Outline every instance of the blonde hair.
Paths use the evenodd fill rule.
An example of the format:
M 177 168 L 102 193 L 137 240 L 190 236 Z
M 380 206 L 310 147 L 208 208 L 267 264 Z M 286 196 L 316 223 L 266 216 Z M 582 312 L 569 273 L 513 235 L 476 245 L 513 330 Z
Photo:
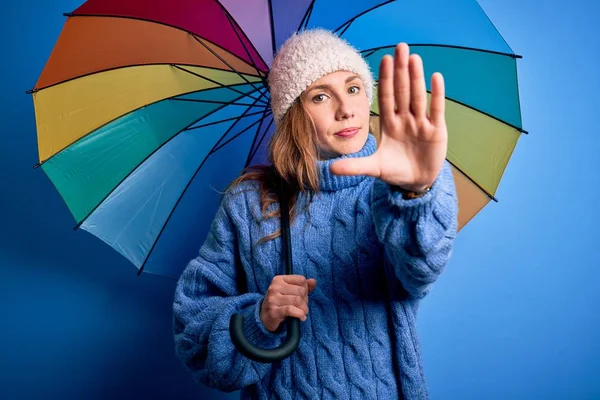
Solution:
M 288 205 L 290 224 L 294 221 L 296 214 L 296 205 L 299 193 L 309 193 L 309 205 L 315 194 L 319 192 L 319 176 L 317 166 L 317 159 L 316 132 L 314 122 L 304 107 L 300 96 L 296 100 L 277 125 L 274 133 L 268 145 L 268 158 L 273 165 L 258 165 L 245 168 L 240 177 L 231 182 L 225 192 L 231 191 L 242 182 L 250 180 L 258 180 L 259 186 L 262 220 L 281 217 L 279 208 L 267 214 L 267 209 L 271 204 L 280 202 L 278 194 L 280 178 L 285 181 L 289 195 Z M 282 232 L 278 230 L 272 234 L 260 239 L 257 244 L 277 238 Z

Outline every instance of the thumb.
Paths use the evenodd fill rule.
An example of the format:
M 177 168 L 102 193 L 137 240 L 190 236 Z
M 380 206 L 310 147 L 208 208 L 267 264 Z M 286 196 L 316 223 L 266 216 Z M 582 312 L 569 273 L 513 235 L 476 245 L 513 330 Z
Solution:
M 349 158 L 337 161 L 331 164 L 330 170 L 333 174 L 340 175 L 366 175 L 376 177 L 380 177 L 380 170 L 377 155 L 372 155 L 367 157 Z
M 314 278 L 309 278 L 311 279 L 307 279 L 308 291 L 310 293 L 313 291 L 316 286 L 317 282 Z

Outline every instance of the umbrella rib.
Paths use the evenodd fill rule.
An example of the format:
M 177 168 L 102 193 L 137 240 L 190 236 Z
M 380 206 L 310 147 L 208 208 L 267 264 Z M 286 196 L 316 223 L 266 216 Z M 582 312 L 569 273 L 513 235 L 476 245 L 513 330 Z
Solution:
M 157 66 L 164 65 L 172 66 L 174 63 L 160 63 L 152 63 L 134 64 L 119 66 L 91 72 L 87 73 L 77 76 L 66 79 L 46 86 L 32 89 L 26 91 L 27 94 L 37 93 L 52 87 L 62 84 L 66 83 L 97 74 L 128 68 L 137 67 Z M 210 70 L 226 72 L 232 72 L 228 70 L 216 68 L 207 66 L 203 66 L 191 64 L 182 64 L 178 64 L 179 65 L 193 67 L 197 67 Z
M 175 64 L 171 64 L 171 66 L 198 77 L 200 78 L 216 84 L 224 88 L 227 88 L 235 92 L 251 98 L 257 101 L 260 101 L 266 105 L 268 105 L 268 103 L 260 99 L 265 96 L 264 95 L 263 93 L 259 98 L 256 98 L 233 88 L 227 85 L 225 85 L 217 81 L 215 81 L 209 78 L 186 69 L 179 66 L 179 65 Z
M 243 118 L 243 117 L 237 116 L 239 117 L 234 117 L 216 121 L 201 125 L 190 127 L 184 129 L 185 131 L 189 131 L 206 127 L 238 119 Z M 259 111 L 257 112 L 244 115 L 244 117 L 247 117 L 257 115 L 265 112 L 263 111 Z
M 496 32 L 501 38 L 508 48 L 514 53 L 514 51 L 506 41 L 502 35 L 500 33 L 487 14 L 483 9 L 477 0 L 476 2 L 475 2 L 487 19 L 491 26 L 493 26 L 496 31 Z M 520 56 L 516 57 L 519 58 L 523 58 Z
M 221 107 L 219 107 L 195 120 L 186 127 L 180 130 L 159 146 L 148 155 L 123 178 L 102 200 L 98 202 L 94 208 L 78 223 L 73 227 L 73 230 L 77 230 L 97 208 L 101 204 L 113 193 L 115 189 L 121 185 L 137 168 L 147 160 L 154 154 L 172 140 L 176 137 L 188 127 L 193 125 L 203 119 L 213 114 L 227 106 L 226 104 Z M 253 106 L 249 106 L 248 109 L 252 107 Z
M 314 6 L 315 0 L 312 0 L 310 5 L 307 9 L 298 27 L 297 31 L 307 27 L 308 23 L 309 20 L 312 15 L 312 11 Z
M 168 98 L 160 99 L 152 103 L 149 103 L 129 111 L 114 118 L 95 128 L 73 142 L 67 145 L 42 162 L 39 162 L 33 166 L 33 169 L 37 169 L 63 151 L 100 129 L 124 116 L 148 106 L 165 100 L 192 101 L 192 100 L 181 99 L 177 99 L 173 97 Z M 191 94 L 198 92 L 196 89 L 195 91 L 179 94 L 176 96 L 183 96 Z M 234 102 L 246 96 L 239 96 L 232 101 Z M 227 102 L 223 102 L 224 106 L 229 105 L 233 103 Z M 235 86 L 242 85 L 246 85 L 244 84 L 236 84 Z M 213 90 L 211 89 L 204 89 L 200 91 L 209 90 Z M 246 103 L 241 105 L 247 105 Z M 219 110 L 220 108 L 216 109 Z
M 274 23 L 272 0 L 268 0 L 269 8 L 270 29 L 271 33 L 271 39 L 272 53 L 275 55 L 276 51 L 275 30 Z
M 351 26 L 355 19 L 352 19 L 350 22 L 345 25 L 345 28 L 337 35 L 340 37 L 345 33 L 350 26 Z
M 447 97 L 446 96 L 447 99 L 452 101 L 460 105 L 473 110 L 481 114 L 493 119 L 510 127 L 524 134 L 528 134 L 529 132 L 523 129 L 492 115 L 475 107 L 469 105 L 460 101 Z
M 254 83 L 250 82 L 246 77 L 233 67 L 225 60 L 218 54 L 215 52 L 210 48 L 198 37 L 194 34 L 192 34 L 195 40 L 203 46 L 221 61 L 225 64 L 240 77 L 254 88 L 258 90 L 260 90 L 258 88 L 254 86 Z M 257 72 L 258 73 L 259 73 L 258 69 L 255 68 Z
M 266 109 L 264 110 L 263 111 L 263 116 L 261 120 L 260 124 L 257 130 L 257 134 L 255 135 L 254 136 L 253 141 L 250 147 L 249 156 L 253 151 L 256 141 L 256 139 L 260 132 L 264 121 L 267 115 L 267 109 Z M 246 168 L 249 162 L 250 158 L 248 156 L 244 165 L 244 168 Z
M 523 129 L 492 115 L 475 107 L 469 105 L 460 101 L 454 99 L 450 97 L 446 96 L 445 99 L 453 102 L 462 106 L 470 109 L 497 121 L 510 127 L 524 134 L 529 134 L 529 132 Z M 378 113 L 372 112 L 373 116 L 374 115 L 380 116 Z M 431 93 L 428 89 L 427 93 Z
M 480 185 L 471 177 L 458 167 L 451 161 L 447 159 L 446 159 L 450 164 L 468 179 L 474 184 L 482 191 L 492 200 L 496 202 L 498 202 L 498 200 L 490 193 L 486 190 Z
M 250 54 L 244 42 L 241 38 L 236 27 L 237 26 L 249 43 L 251 43 L 248 37 L 241 27 L 241 25 L 237 23 L 227 10 L 221 3 L 219 0 L 217 2 L 225 13 L 226 16 L 235 34 L 243 48 L 250 60 L 252 65 L 254 66 L 257 71 L 259 70 L 254 59 Z M 267 65 L 267 64 L 262 57 L 256 48 L 253 47 L 256 53 L 259 57 L 263 64 Z
M 229 133 L 241 119 L 246 117 L 249 109 L 249 107 L 238 119 L 236 122 L 234 122 L 214 145 L 213 148 L 209 154 L 213 152 L 220 144 L 221 142 Z
M 162 234 L 164 230 L 171 218 L 174 212 L 184 195 L 187 190 L 193 181 L 195 177 L 213 152 L 214 149 L 219 143 L 230 131 L 233 126 L 235 126 L 235 122 L 222 136 L 216 144 L 214 145 L 212 150 L 206 155 L 197 169 L 190 179 L 175 203 L 156 238 L 144 260 L 137 273 L 138 276 L 141 275 L 146 264 L 156 245 L 159 241 Z M 246 110 L 241 117 L 248 111 Z M 252 106 L 248 108 L 249 110 Z
M 520 55 L 507 53 L 484 49 L 453 45 L 441 44 L 421 43 L 413 43 L 408 45 L 411 47 L 438 47 L 453 48 L 463 50 L 467 50 L 479 52 L 482 52 L 506 56 L 517 59 L 521 59 L 523 57 Z M 390 49 L 395 47 L 397 45 L 386 45 L 359 51 L 362 53 L 370 52 L 368 56 L 372 55 L 374 52 L 384 49 Z M 362 55 L 366 58 L 367 56 Z
M 262 122 L 262 118 L 257 121 L 254 122 L 244 129 L 233 136 L 225 142 L 220 145 L 219 147 L 213 148 L 209 154 L 210 155 L 215 153 L 228 144 L 240 136 L 254 126 Z M 266 116 L 267 116 L 271 114 L 267 113 Z
M 170 97 L 169 100 L 188 102 L 192 102 L 209 103 L 217 104 L 236 105 L 247 106 L 251 105 L 247 103 L 243 103 L 224 101 L 209 100 L 201 99 L 203 100 L 197 99 L 190 99 L 175 97 Z M 258 105 L 255 107 L 260 107 L 267 108 L 267 106 L 265 105 Z M 178 95 L 176 96 L 180 96 L 182 95 Z
M 365 58 L 368 58 L 369 57 L 377 51 L 378 50 L 371 50 L 373 51 L 368 51 L 368 54 L 365 54 L 361 55 Z
M 267 127 L 263 133 L 261 138 L 257 145 L 255 147 L 254 144 L 256 139 L 256 135 L 253 144 L 253 152 L 251 149 L 251 153 L 247 159 L 246 163 L 244 168 L 248 167 L 252 159 L 255 155 L 267 134 L 271 126 L 274 122 L 274 119 L 271 119 L 268 126 Z
M 393 2 L 397 0 L 389 0 L 382 3 L 376 5 L 356 15 L 350 19 L 351 20 L 346 21 L 337 28 L 332 31 L 336 33 L 345 26 L 348 25 L 348 26 L 352 23 L 358 18 L 378 8 Z M 338 35 L 341 37 L 342 33 Z M 343 30 L 346 31 L 347 27 Z

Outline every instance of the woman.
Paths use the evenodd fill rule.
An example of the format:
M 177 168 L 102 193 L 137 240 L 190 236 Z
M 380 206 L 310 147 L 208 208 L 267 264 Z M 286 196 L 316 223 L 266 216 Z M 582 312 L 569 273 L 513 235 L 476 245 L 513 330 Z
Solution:
M 429 115 L 422 62 L 404 43 L 397 45 L 394 57 L 385 56 L 380 64 L 379 99 L 381 133 L 380 146 L 369 130 L 369 111 L 373 95 L 373 79 L 367 64 L 355 49 L 329 31 L 311 29 L 290 37 L 275 57 L 269 79 L 276 130 L 268 148 L 273 166 L 250 169 L 228 187 L 207 237 L 196 258 L 189 263 L 178 282 L 174 302 L 176 352 L 197 381 L 223 391 L 242 390 L 242 398 L 306 398 L 423 399 L 427 397 L 416 327 L 418 306 L 448 262 L 457 228 L 457 199 L 451 171 L 445 157 L 447 149 L 443 78 L 438 72 L 432 76 L 432 95 Z M 296 351 L 289 358 L 270 364 L 255 362 L 239 353 L 230 339 L 229 320 L 234 313 L 243 314 L 245 335 L 252 344 L 265 348 L 277 347 L 286 337 L 286 317 L 301 318 L 302 338 Z M 286 180 L 292 195 L 290 202 L 291 232 L 295 275 L 283 276 L 278 199 L 275 193 L 279 175 Z

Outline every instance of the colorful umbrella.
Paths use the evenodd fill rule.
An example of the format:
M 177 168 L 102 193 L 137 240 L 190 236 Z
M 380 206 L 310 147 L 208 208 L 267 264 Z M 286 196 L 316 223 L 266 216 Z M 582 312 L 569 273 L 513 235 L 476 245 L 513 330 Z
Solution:
M 402 40 L 423 58 L 426 77 L 439 70 L 445 77 L 449 136 L 448 160 L 452 163 L 458 190 L 461 228 L 492 199 L 522 130 L 517 81 L 516 56 L 474 0 L 387 1 L 349 0 L 90 0 L 68 15 L 64 28 L 33 92 L 38 134 L 39 163 L 68 206 L 79 227 L 100 238 L 133 263 L 140 270 L 177 278 L 204 239 L 225 186 L 248 165 L 267 162 L 265 148 L 274 127 L 270 109 L 266 79 L 275 51 L 296 29 L 322 27 L 335 31 L 362 52 L 376 76 L 381 56 L 393 53 L 394 46 Z M 376 126 L 378 109 L 375 103 L 371 111 Z

